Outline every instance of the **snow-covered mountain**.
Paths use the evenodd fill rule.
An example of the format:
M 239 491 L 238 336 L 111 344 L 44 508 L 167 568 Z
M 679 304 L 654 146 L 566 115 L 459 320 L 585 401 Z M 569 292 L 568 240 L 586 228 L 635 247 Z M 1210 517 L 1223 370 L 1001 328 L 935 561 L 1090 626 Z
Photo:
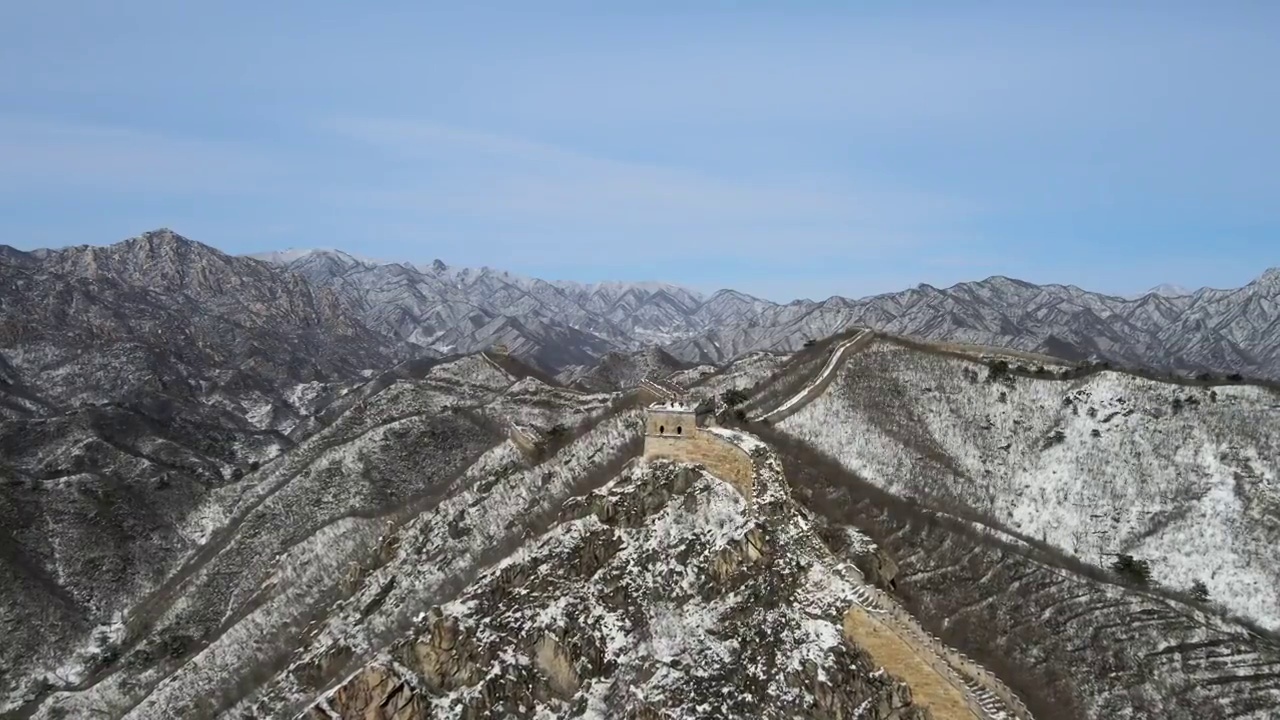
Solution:
M 1149 560 L 1153 579 L 1183 590 L 1201 582 L 1216 602 L 1267 627 L 1280 630 L 1280 562 L 1273 551 L 1280 535 L 1280 393 L 1251 385 L 1169 384 L 1108 370 L 1069 380 L 1052 371 L 1023 377 L 990 369 L 980 362 L 880 341 L 848 358 L 827 391 L 778 427 L 828 453 L 861 477 L 894 494 L 925 499 L 940 506 L 960 508 L 990 518 L 1013 533 L 1050 544 L 1085 562 L 1105 565 L 1120 552 Z
M 570 286 L 479 270 L 380 264 L 334 252 L 291 253 L 285 266 L 229 255 L 160 231 L 110 247 L 0 253 L 0 714 L 25 720 L 69 718 L 442 718 L 741 717 L 1026 719 L 1272 717 L 1280 707 L 1280 647 L 1269 634 L 1223 614 L 1226 607 L 1266 621 L 1271 595 L 1239 596 L 1267 579 L 1270 565 L 1241 560 L 1268 542 L 1274 435 L 1265 389 L 1234 383 L 1212 392 L 1152 381 L 1112 388 L 1097 372 L 1038 391 L 1026 377 L 1000 401 L 988 384 L 898 358 L 887 367 L 859 366 L 891 406 L 844 423 L 853 360 L 832 364 L 825 353 L 842 340 L 819 336 L 853 317 L 854 300 L 780 306 L 727 290 L 707 298 L 666 286 Z M 640 459 L 645 416 L 628 387 L 645 375 L 671 373 L 700 399 L 728 389 L 746 391 L 748 413 L 809 387 L 817 399 L 776 426 L 754 423 L 763 442 L 719 428 L 712 435 L 749 438 L 705 457 L 748 457 L 749 477 L 698 464 Z M 1094 521 L 1125 549 L 1152 560 L 1157 584 L 1205 577 L 1210 603 L 1118 583 L 1091 558 L 1055 551 L 1060 527 Z M 893 496 L 867 481 L 904 492 L 950 485 L 949 497 L 1045 531 L 1021 538 Z M 727 365 L 686 366 L 648 340 L 670 331 L 716 358 L 735 340 L 776 347 L 819 340 L 795 355 L 754 351 Z M 972 305 L 985 307 L 1022 292 L 1013 281 L 973 289 Z M 989 411 L 1002 438 L 987 437 L 973 407 L 987 400 L 1006 409 Z M 798 426 L 845 464 L 797 450 Z M 500 343 L 529 364 L 499 353 L 464 354 L 467 344 Z M 545 368 L 578 367 L 577 387 L 560 387 Z M 1178 401 L 1177 417 L 1138 421 L 1141 413 Z M 1268 294 L 1259 292 L 1241 322 L 1260 323 Z M 1113 514 L 1096 521 L 1077 505 L 1096 501 Z M 1046 467 L 1070 474 L 1052 487 L 1036 480 Z M 1030 500 L 1054 508 L 1054 518 L 1027 517 Z M 911 432 L 930 425 L 946 437 L 930 445 Z M 829 385 L 793 375 L 831 368 Z M 1198 564 L 1171 550 L 1181 542 L 1205 557 Z M 1089 476 L 1101 450 L 1121 459 Z M 1130 499 L 1151 517 L 1111 506 Z M 1078 419 L 1054 391 L 1071 394 Z M 967 393 L 955 406 L 934 398 Z
M 0 305 L 5 331 L 0 346 L 5 365 L 13 375 L 5 391 L 14 403 L 54 407 L 64 404 L 116 402 L 154 392 L 170 397 L 235 405 L 268 402 L 283 407 L 289 404 L 281 393 L 299 383 L 343 381 L 393 362 L 403 349 L 382 334 L 370 330 L 339 296 L 296 275 L 257 261 L 231 256 L 163 229 L 107 247 L 82 246 L 26 253 L 11 250 L 0 264 Z
M 709 295 L 661 283 L 597 283 L 548 282 L 491 269 L 454 269 L 439 261 L 427 266 L 365 262 L 340 252 L 318 250 L 265 257 L 341 294 L 372 326 L 422 348 L 438 353 L 479 351 L 497 341 L 495 318 L 511 317 L 524 324 L 506 333 L 535 353 L 555 342 L 576 342 L 573 352 L 562 349 L 558 357 L 599 357 L 609 351 L 632 352 L 657 343 L 686 363 L 720 363 L 753 351 L 795 352 L 807 341 L 859 326 L 930 339 L 1003 346 L 1079 359 L 1098 358 L 1121 364 L 1193 372 L 1237 373 L 1280 379 L 1280 269 L 1272 269 L 1247 286 L 1231 290 L 1202 289 L 1192 292 L 1166 284 L 1135 298 L 1122 298 L 1061 285 L 1037 285 L 1001 276 L 942 289 L 926 286 L 857 300 L 843 297 L 780 304 L 725 289 Z
M 17 712 L 39 719 L 100 714 L 140 720 L 153 717 L 445 718 L 450 717 L 790 717 L 799 707 L 815 718 L 863 717 L 884 720 L 942 717 L 949 685 L 936 657 L 894 653 L 938 641 L 922 636 L 906 645 L 860 624 L 869 581 L 891 609 L 900 601 L 924 627 L 965 648 L 957 663 L 982 663 L 1025 700 L 1036 718 L 1151 717 L 1191 720 L 1227 707 L 1235 717 L 1264 720 L 1280 706 L 1280 646 L 1205 608 L 1110 583 L 1030 546 L 871 492 L 860 480 L 771 438 L 783 462 L 763 461 L 751 503 L 721 477 L 690 465 L 636 462 L 642 414 L 613 404 L 616 396 L 569 393 L 510 376 L 480 355 L 432 366 L 421 378 L 376 387 L 296 448 L 210 497 L 189 523 L 205 540 L 97 611 L 102 620 L 47 646 L 48 618 L 36 603 L 5 604 L 27 621 L 15 637 L 30 649 L 13 681 L 45 675 L 51 682 Z M 543 427 L 581 420 L 581 433 L 546 461 L 533 463 L 486 424 L 501 418 Z M 749 383 L 769 356 L 756 355 L 714 376 Z M 971 717 L 1002 720 L 1016 715 L 983 706 Z M 821 399 L 782 425 L 785 433 L 819 407 Z M 1143 427 L 1116 424 L 1112 431 L 1136 441 Z M 73 557 L 89 547 L 62 545 Z M 1027 414 L 1057 411 L 1031 404 Z
M 716 362 L 754 349 L 795 350 L 807 339 L 858 326 L 934 340 L 974 343 L 1047 353 L 1071 359 L 1098 358 L 1124 365 L 1191 371 L 1234 372 L 1271 378 L 1280 378 L 1280 269 L 1271 269 L 1243 288 L 1231 290 L 1202 289 L 1191 295 L 1176 297 L 1151 294 L 1132 300 L 1094 293 L 1072 286 L 1032 284 L 999 276 L 942 289 L 924 285 L 906 291 L 857 300 L 835 297 L 818 303 L 750 304 L 742 321 L 724 315 L 714 328 L 668 347 L 678 358 Z
M 1271 269 L 1243 288 L 1186 290 L 1166 284 L 1134 298 L 1121 298 L 1061 285 L 1037 285 L 999 276 L 940 289 L 928 285 L 862 299 L 838 297 L 781 304 L 725 289 L 709 295 L 661 282 L 551 282 L 494 269 L 452 267 L 439 260 L 426 264 L 379 262 L 337 250 L 286 250 L 237 259 L 163 229 L 117 245 L 24 252 L 5 247 L 1 259 L 11 268 L 38 266 L 56 274 L 114 281 L 151 291 L 182 293 L 196 301 L 241 304 L 250 311 L 274 308 L 270 295 L 255 294 L 272 265 L 330 292 L 319 295 L 338 303 L 348 332 L 365 335 L 363 343 L 385 354 L 443 356 L 480 351 L 500 343 L 552 375 L 572 366 L 591 366 L 610 353 L 633 353 L 657 344 L 683 363 L 718 364 L 754 351 L 792 352 L 811 340 L 859 326 L 935 340 L 976 343 L 1052 354 L 1071 359 L 1102 359 L 1120 365 L 1280 379 L 1280 268 Z M 160 237 L 180 251 L 147 255 L 141 248 L 152 247 Z
M 428 265 L 370 262 L 338 251 L 313 250 L 256 254 L 339 294 L 376 329 L 433 353 L 477 352 L 500 342 L 525 348 L 517 353 L 534 357 L 540 353 L 561 355 L 543 364 L 546 369 L 559 370 L 557 363 L 588 362 L 610 350 L 625 350 L 684 337 L 698 330 L 687 318 L 703 301 L 701 294 L 664 283 L 597 283 L 549 282 L 488 268 L 454 268 L 438 260 Z

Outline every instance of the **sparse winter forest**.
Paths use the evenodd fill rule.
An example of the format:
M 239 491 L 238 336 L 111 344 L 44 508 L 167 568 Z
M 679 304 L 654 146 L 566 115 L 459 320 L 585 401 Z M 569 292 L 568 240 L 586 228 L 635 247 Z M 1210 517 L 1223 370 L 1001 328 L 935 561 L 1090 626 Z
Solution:
M 1266 626 L 1280 627 L 1280 567 L 1273 550 L 1280 541 L 1280 395 L 1275 390 L 1246 385 L 1190 386 L 1157 382 L 1118 372 L 1100 372 L 1073 381 L 1028 377 L 1006 372 L 1007 363 L 983 364 L 881 342 L 851 357 L 827 392 L 781 425 L 782 430 L 837 458 L 848 469 L 889 492 L 980 515 L 1019 535 L 1048 543 L 1092 565 L 1107 567 L 1122 553 L 1148 563 L 1150 581 L 1185 592 L 1201 582 L 1215 603 Z
M 1052 548 L 1022 543 L 986 525 L 936 511 L 885 492 L 810 445 L 780 431 L 757 427 L 756 431 L 780 452 L 796 498 L 828 523 L 825 535 L 832 549 L 857 558 L 870 555 L 871 576 L 901 599 L 923 624 L 946 641 L 979 659 L 1017 691 L 1040 720 L 1126 716 L 1188 720 L 1207 717 L 1266 717 L 1280 699 L 1280 635 L 1259 634 L 1196 605 L 1190 597 L 1144 592 L 1136 581 L 1085 564 Z M 848 529 L 856 536 L 866 533 L 875 544 L 850 543 Z

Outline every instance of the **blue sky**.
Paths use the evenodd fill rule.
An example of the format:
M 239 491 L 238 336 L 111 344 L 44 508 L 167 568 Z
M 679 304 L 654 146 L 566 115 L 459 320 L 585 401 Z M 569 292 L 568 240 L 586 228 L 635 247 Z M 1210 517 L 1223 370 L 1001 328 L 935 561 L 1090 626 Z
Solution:
M 886 3 L 645 2 L 591 3 L 271 2 L 9 2 L 0 13 L 0 242 L 25 248 L 111 242 L 163 225 L 231 252 L 331 246 L 376 258 L 497 267 L 554 279 L 663 279 L 705 289 L 732 287 L 776 299 L 867 294 L 1002 274 L 1123 294 L 1160 284 L 1240 286 L 1280 259 L 1280 6 L 1268 2 Z

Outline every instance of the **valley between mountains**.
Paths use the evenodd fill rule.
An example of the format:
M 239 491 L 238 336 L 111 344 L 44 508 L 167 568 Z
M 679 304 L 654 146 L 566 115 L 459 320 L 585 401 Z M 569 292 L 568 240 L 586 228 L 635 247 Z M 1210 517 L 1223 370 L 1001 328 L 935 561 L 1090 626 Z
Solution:
M 549 283 L 490 270 L 374 263 L 329 250 L 237 258 L 163 230 L 110 246 L 0 252 L 0 718 L 646 718 L 1276 718 L 1280 707 L 1280 391 L 1280 276 L 1273 269 L 1245 288 L 1128 300 L 1001 279 L 875 298 L 777 305 L 726 290 L 709 297 L 667 285 Z

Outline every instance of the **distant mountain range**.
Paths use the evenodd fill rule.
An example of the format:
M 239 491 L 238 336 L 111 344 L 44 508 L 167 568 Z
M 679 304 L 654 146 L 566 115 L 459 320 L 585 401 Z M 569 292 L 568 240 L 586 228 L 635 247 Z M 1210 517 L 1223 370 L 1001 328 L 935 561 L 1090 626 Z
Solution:
M 315 350 L 346 369 L 362 363 L 372 366 L 416 355 L 443 356 L 473 352 L 498 344 L 547 371 L 567 377 L 580 376 L 611 353 L 630 354 L 656 345 L 683 364 L 717 364 L 752 351 L 794 351 L 807 342 L 857 325 L 922 338 L 1003 346 L 1082 360 L 1089 359 L 1188 372 L 1232 372 L 1280 380 L 1280 269 L 1271 269 L 1241 289 L 1188 291 L 1164 284 L 1136 298 L 1121 298 L 1062 285 L 1039 285 L 999 276 L 940 289 L 928 285 L 861 299 L 837 297 L 780 304 L 728 289 L 708 295 L 666 283 L 577 283 L 529 278 L 490 268 L 455 268 L 441 261 L 420 265 L 371 261 L 337 250 L 289 250 L 236 258 L 166 230 L 157 230 L 107 248 L 80 247 L 26 252 L 0 247 L 0 262 L 59 286 L 77 279 L 108 285 L 119 283 L 137 303 L 136 290 L 201 304 L 188 312 L 253 316 L 237 337 L 243 343 L 251 326 L 282 329 L 240 350 L 310 342 L 340 329 L 341 343 L 322 342 Z M 282 362 L 275 348 L 256 362 Z M 322 318 L 308 307 L 319 301 Z
M 783 305 L 732 290 L 722 290 L 708 296 L 677 286 L 655 283 L 603 283 L 590 285 L 532 279 L 497 270 L 451 268 L 440 261 L 424 266 L 364 261 L 337 251 L 313 250 L 259 255 L 338 293 L 376 329 L 437 353 L 474 351 L 500 342 L 554 370 L 588 362 L 608 351 L 636 351 L 655 343 L 683 362 L 721 363 L 750 351 L 796 351 L 807 341 L 860 325 L 922 338 L 1004 346 L 1062 356 L 1185 371 L 1234 372 L 1280 379 L 1280 269 L 1271 269 L 1243 288 L 1189 290 L 1164 284 L 1136 298 L 1121 298 L 1062 285 L 1037 285 L 1000 276 L 940 289 L 928 285 L 863 299 L 833 297 L 823 301 L 797 300 Z

